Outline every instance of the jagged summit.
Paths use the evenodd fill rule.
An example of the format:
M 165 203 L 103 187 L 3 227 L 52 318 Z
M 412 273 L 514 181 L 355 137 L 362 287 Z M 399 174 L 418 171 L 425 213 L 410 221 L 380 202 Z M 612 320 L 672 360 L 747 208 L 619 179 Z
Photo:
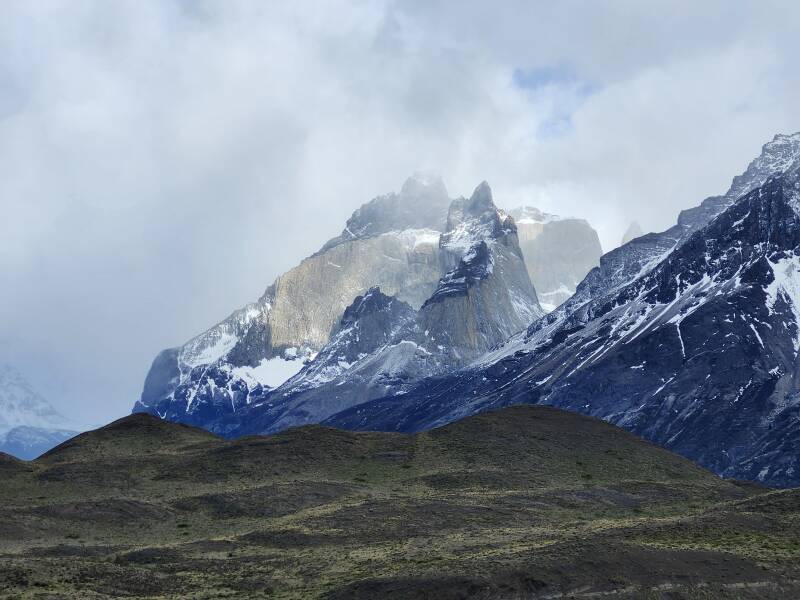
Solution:
M 800 132 L 792 134 L 776 134 L 772 140 L 763 146 L 761 154 L 749 164 L 745 172 L 741 175 L 734 177 L 730 189 L 725 196 L 739 197 L 761 184 L 772 174 L 785 171 L 800 157 Z
M 402 184 L 400 195 L 403 199 L 414 199 L 420 197 L 428 196 L 434 201 L 441 198 L 448 198 L 449 196 L 443 179 L 439 173 L 432 171 L 417 171 Z
M 488 182 L 484 180 L 475 188 L 466 206 L 466 210 L 475 215 L 482 213 L 480 212 L 489 211 L 495 209 L 491 187 L 489 186 Z
M 641 227 L 638 222 L 634 220 L 629 225 L 622 237 L 620 245 L 624 245 L 636 238 L 641 237 L 644 233 Z
M 320 252 L 324 252 L 344 242 L 372 237 L 388 232 L 412 229 L 426 229 L 440 231 L 444 228 L 445 221 L 450 203 L 450 199 L 443 180 L 436 174 L 416 173 L 405 181 L 399 193 L 392 193 L 377 197 L 357 209 L 348 220 L 342 233 L 325 244 Z
M 702 228 L 733 204 L 747 191 L 761 186 L 772 176 L 780 173 L 800 157 L 800 135 L 777 135 L 772 141 L 764 145 L 759 156 L 750 163 L 744 173 L 734 178 L 731 186 L 724 195 L 706 198 L 697 206 L 680 212 L 676 225 L 660 233 L 649 233 L 603 255 L 597 268 L 592 270 L 577 288 L 575 294 L 562 307 L 561 316 L 575 310 L 593 298 L 597 298 L 623 286 L 654 267 L 695 232 Z
M 362 296 L 357 296 L 351 305 L 346 308 L 341 320 L 340 327 L 345 327 L 352 324 L 365 315 L 377 311 L 393 302 L 394 298 L 386 295 L 381 292 L 380 288 L 376 286 L 371 288 Z

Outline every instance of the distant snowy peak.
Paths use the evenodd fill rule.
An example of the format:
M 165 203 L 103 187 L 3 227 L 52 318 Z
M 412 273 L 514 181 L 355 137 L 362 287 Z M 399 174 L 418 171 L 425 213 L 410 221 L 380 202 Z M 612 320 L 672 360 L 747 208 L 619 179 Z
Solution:
M 562 220 L 563 217 L 541 211 L 537 208 L 529 206 L 522 206 L 510 210 L 509 213 L 512 217 L 517 225 L 530 225 L 545 224 L 556 221 Z
M 9 365 L 0 366 L 0 432 L 5 432 L 16 427 L 23 426 L 46 428 L 64 427 L 66 420 L 50 403 L 37 393 L 27 380 L 15 369 Z

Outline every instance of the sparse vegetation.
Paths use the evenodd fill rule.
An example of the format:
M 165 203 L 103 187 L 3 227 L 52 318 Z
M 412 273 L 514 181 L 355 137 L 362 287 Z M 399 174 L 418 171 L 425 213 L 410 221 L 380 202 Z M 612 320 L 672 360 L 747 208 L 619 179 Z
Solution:
M 689 462 L 607 424 L 584 417 L 542 407 L 515 407 L 414 436 L 385 433 L 351 433 L 312 426 L 269 437 L 224 441 L 206 432 L 137 415 L 74 439 L 31 464 L 0 457 L 2 517 L 0 521 L 0 596 L 10 598 L 98 598 L 122 596 L 156 598 L 329 598 L 598 597 L 615 591 L 614 598 L 778 598 L 798 596 L 800 494 L 790 490 L 778 492 L 721 480 Z

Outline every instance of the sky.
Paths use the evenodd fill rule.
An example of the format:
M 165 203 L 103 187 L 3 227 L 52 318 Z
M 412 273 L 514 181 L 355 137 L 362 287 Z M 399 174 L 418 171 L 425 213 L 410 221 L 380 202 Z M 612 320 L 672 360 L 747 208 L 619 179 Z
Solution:
M 799 35 L 800 3 L 769 1 L 536 1 L 473 2 L 332 0 L 324 2 L 79 0 L 2 3 L 0 25 L 0 362 L 12 364 L 78 428 L 98 425 L 130 412 L 155 353 L 180 344 L 259 296 L 273 279 L 340 232 L 349 213 L 372 197 L 398 189 L 409 174 L 422 169 L 441 172 L 451 196 L 468 195 L 482 179 L 490 182 L 499 206 L 533 205 L 549 212 L 586 218 L 598 230 L 605 251 L 615 246 L 632 219 L 646 231 L 667 229 L 680 211 L 723 191 L 775 133 L 800 131 Z

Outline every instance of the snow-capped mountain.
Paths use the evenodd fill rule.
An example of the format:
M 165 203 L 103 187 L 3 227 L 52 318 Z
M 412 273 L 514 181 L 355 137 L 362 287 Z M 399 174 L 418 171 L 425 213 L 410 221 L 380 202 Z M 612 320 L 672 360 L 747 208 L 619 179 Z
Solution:
M 377 197 L 354 212 L 341 234 L 324 245 L 319 251 L 276 279 L 259 300 L 235 312 L 231 316 L 180 347 L 164 350 L 155 359 L 147 376 L 141 397 L 133 410 L 152 412 L 166 418 L 202 425 L 228 413 L 233 413 L 291 378 L 325 345 L 344 311 L 356 296 L 376 285 L 417 309 L 435 289 L 441 273 L 439 254 L 439 236 L 445 225 L 450 200 L 441 178 L 418 174 L 406 180 L 400 192 Z
M 387 394 L 399 395 L 422 378 L 452 371 L 475 360 L 543 314 L 525 267 L 513 220 L 495 207 L 489 186 L 485 182 L 478 186 L 470 198 L 454 200 L 449 211 L 446 230 L 439 241 L 444 272 L 436 289 L 418 311 L 376 288 L 357 298 L 345 312 L 337 332 L 331 341 L 307 367 L 283 386 L 255 402 L 241 415 L 226 420 L 219 430 L 231 435 L 277 431 L 290 426 L 319 421 L 339 411 Z
M 604 256 L 600 267 L 584 280 L 576 297 L 467 369 L 421 382 L 401 397 L 376 400 L 331 417 L 326 423 L 348 428 L 413 431 L 433 427 L 488 408 L 523 402 L 553 405 L 603 418 L 678 452 L 725 476 L 758 480 L 773 485 L 800 485 L 800 180 L 800 133 L 792 136 L 776 136 L 724 196 L 707 199 L 700 207 L 682 213 L 677 226 L 661 234 L 647 234 Z M 606 271 L 608 281 L 602 283 L 597 275 Z M 612 276 L 611 265 L 623 271 Z
M 548 214 L 528 205 L 508 211 L 517 225 L 519 241 L 531 280 L 536 290 L 538 298 L 544 310 L 550 312 L 569 298 L 590 270 L 598 266 L 602 251 L 597 233 L 586 220 Z
M 46 428 L 62 426 L 65 420 L 48 401 L 44 399 L 18 371 L 9 365 L 0 366 L 0 432 L 6 432 L 14 427 L 27 426 Z
M 68 438 L 74 436 L 76 432 L 64 428 L 70 424 L 48 401 L 44 399 L 18 371 L 9 365 L 0 366 L 0 452 L 4 452 L 23 459 L 31 459 L 35 457 Z
M 543 314 L 526 271 L 513 220 L 495 207 L 488 184 L 481 184 L 469 199 L 448 200 L 442 180 L 416 177 L 407 181 L 400 193 L 379 197 L 354 212 L 343 233 L 275 282 L 260 301 L 245 308 L 182 347 L 161 352 L 152 365 L 141 399 L 133 410 L 202 426 L 227 434 L 242 428 L 242 419 L 262 432 L 317 420 L 344 408 L 400 388 L 389 380 L 407 385 L 422 377 L 465 365 Z M 385 297 L 392 307 L 403 307 L 387 330 L 374 334 L 384 345 L 364 349 L 361 334 L 354 339 L 347 335 L 349 319 L 373 316 L 374 310 L 358 310 L 356 303 L 383 305 Z
M 770 176 L 784 171 L 790 162 L 800 154 L 800 134 L 788 135 L 779 134 L 770 142 L 763 146 L 761 154 L 751 162 L 743 174 L 735 177 L 729 189 L 724 195 L 707 198 L 697 207 L 681 211 L 677 224 L 663 232 L 646 234 L 608 252 L 601 257 L 599 266 L 591 271 L 576 289 L 576 293 L 559 309 L 562 314 L 570 312 L 594 298 L 599 298 L 630 282 L 656 265 L 681 243 L 732 204 L 745 193 L 763 184 Z

